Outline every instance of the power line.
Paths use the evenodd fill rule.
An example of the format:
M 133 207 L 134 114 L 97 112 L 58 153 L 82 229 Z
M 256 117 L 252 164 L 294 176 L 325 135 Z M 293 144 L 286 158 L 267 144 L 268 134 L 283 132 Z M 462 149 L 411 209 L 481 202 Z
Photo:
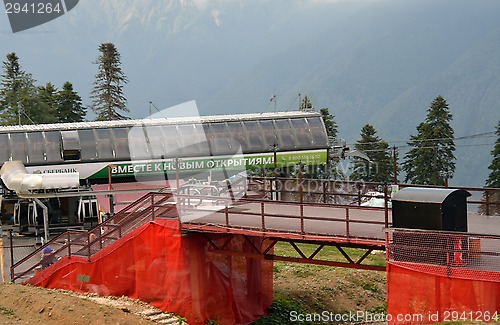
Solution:
M 374 142 L 360 142 L 362 143 L 357 142 L 350 145 L 363 144 L 361 145 L 379 144 L 384 142 L 388 144 L 406 143 L 411 142 L 439 141 L 460 140 L 470 139 L 491 138 L 496 136 L 496 131 L 487 132 L 470 135 L 463 136 L 451 138 L 450 137 L 442 138 L 421 139 L 403 140 L 390 141 L 386 141 L 382 139 L 378 141 Z M 397 146 L 400 147 L 407 147 L 412 145 L 405 145 L 403 146 Z
M 496 144 L 494 143 L 483 143 L 479 144 L 471 144 L 455 145 L 456 148 L 463 147 L 470 147 L 489 146 L 493 146 Z M 378 152 L 391 151 L 393 147 L 388 147 L 384 149 L 371 149 L 363 150 L 363 152 Z M 440 148 L 437 146 L 426 146 L 422 147 L 418 147 L 418 149 L 429 149 Z M 408 148 L 413 147 L 408 145 L 406 146 L 395 147 L 398 149 L 409 150 Z

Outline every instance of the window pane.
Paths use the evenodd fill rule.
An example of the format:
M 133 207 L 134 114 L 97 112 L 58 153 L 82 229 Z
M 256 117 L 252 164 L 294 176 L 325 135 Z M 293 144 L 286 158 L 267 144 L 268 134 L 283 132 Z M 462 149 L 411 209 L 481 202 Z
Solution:
M 26 138 L 25 133 L 11 133 L 10 136 L 10 146 L 12 158 L 12 160 L 17 160 L 21 161 L 24 163 L 28 162 L 27 161 L 27 156 L 25 151 L 26 143 Z
M 147 159 L 151 158 L 148 148 L 148 144 L 142 126 L 135 126 L 130 129 L 128 136 L 130 155 L 132 160 Z
M 130 131 L 126 128 L 115 128 L 117 129 L 112 129 L 114 144 L 115 158 L 129 160 L 130 158 L 128 138 L 128 131 Z
M 3 162 L 11 160 L 10 159 L 10 152 L 9 147 L 8 134 L 0 134 L 0 164 L 3 164 Z
M 94 160 L 98 158 L 97 154 L 96 141 L 93 130 L 78 130 L 79 137 L 80 141 L 81 151 L 81 159 L 84 160 Z
M 49 132 L 45 132 L 45 149 L 46 161 L 49 163 L 60 162 L 62 161 L 61 150 L 60 137 L 60 133 L 57 131 L 47 131 Z
M 266 149 L 272 150 L 274 144 L 280 145 L 279 140 L 277 137 L 277 133 L 275 130 L 272 120 L 260 120 L 259 123 L 261 127 L 263 132 L 264 144 L 266 145 Z
M 43 136 L 43 132 L 31 132 L 27 134 L 28 140 L 28 157 L 29 163 L 40 163 L 45 162 L 44 154 L 45 148 Z
M 310 148 L 312 144 L 311 132 L 310 131 L 306 119 L 302 118 L 298 118 L 294 119 L 291 119 L 291 122 L 296 141 L 297 147 L 306 148 Z
M 210 144 L 210 147 L 214 155 L 228 154 L 231 153 L 231 149 L 229 145 L 228 137 L 229 135 L 226 129 L 225 123 L 208 123 L 209 128 L 208 129 L 207 138 Z
M 165 157 L 166 151 L 164 146 L 165 142 L 161 126 L 146 126 L 145 129 L 147 134 L 147 138 L 149 141 L 150 150 L 152 158 L 158 158 Z
M 101 159 L 113 159 L 114 157 L 114 153 L 113 146 L 110 129 L 95 129 L 96 140 L 97 146 L 97 150 L 98 158 Z
M 241 148 L 244 153 L 247 147 L 247 141 L 245 131 L 241 122 L 228 122 L 227 125 L 232 141 L 231 146 L 233 147 L 237 146 Z M 238 150 L 238 148 L 233 148 L 233 150 Z
M 166 125 L 162 126 L 162 133 L 164 137 L 164 142 L 165 156 L 168 157 L 175 157 L 179 156 L 179 150 L 180 146 L 179 142 L 177 129 L 175 125 Z
M 288 119 L 284 119 L 282 120 L 275 120 L 275 124 L 278 135 L 279 141 L 278 145 L 280 150 L 290 150 L 295 149 L 295 140 L 293 134 L 293 130 L 290 126 L 289 121 Z
M 184 124 L 177 126 L 181 146 L 180 153 L 185 156 L 198 156 L 202 155 L 202 152 L 206 152 L 206 150 L 201 151 L 201 145 L 200 143 L 203 135 L 198 133 L 199 129 L 195 128 L 194 124 Z
M 328 143 L 327 142 L 327 137 L 325 129 L 321 119 L 321 117 L 309 117 L 311 118 L 307 118 L 307 119 L 314 143 L 314 147 L 326 147 Z
M 248 138 L 248 142 L 247 150 L 250 151 L 261 151 L 264 146 L 262 139 L 262 131 L 256 121 L 244 121 L 243 124 Z
M 205 156 L 210 154 L 210 149 L 208 145 L 208 140 L 206 131 L 203 124 L 197 123 L 199 124 L 193 124 L 194 130 L 195 130 L 197 147 L 197 155 L 200 156 Z

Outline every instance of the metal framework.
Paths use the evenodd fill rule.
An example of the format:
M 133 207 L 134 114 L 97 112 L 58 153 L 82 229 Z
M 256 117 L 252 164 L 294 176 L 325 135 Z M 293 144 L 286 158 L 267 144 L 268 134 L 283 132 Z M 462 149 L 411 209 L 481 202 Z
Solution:
M 223 244 L 218 246 L 212 239 L 210 233 L 202 233 L 204 237 L 217 254 L 232 256 L 237 256 L 269 260 L 289 262 L 351 268 L 368 270 L 385 271 L 385 266 L 362 264 L 373 251 L 385 251 L 385 244 L 376 245 L 345 243 L 341 243 L 333 241 L 324 241 L 298 240 L 274 237 L 264 239 L 262 245 L 263 249 L 260 249 L 250 240 L 248 235 L 242 234 L 229 234 Z M 346 260 L 342 262 L 322 259 L 318 258 L 319 253 L 326 247 L 335 247 Z M 239 236 L 243 237 L 248 244 L 252 247 L 252 252 L 232 251 L 227 248 L 233 239 Z M 273 248 L 279 242 L 284 242 L 289 244 L 300 257 L 294 257 L 279 255 L 275 254 Z M 353 248 L 365 250 L 364 254 L 358 258 L 353 257 L 344 248 Z M 312 254 L 307 254 L 304 250 L 299 247 L 298 244 L 306 244 L 317 245 Z

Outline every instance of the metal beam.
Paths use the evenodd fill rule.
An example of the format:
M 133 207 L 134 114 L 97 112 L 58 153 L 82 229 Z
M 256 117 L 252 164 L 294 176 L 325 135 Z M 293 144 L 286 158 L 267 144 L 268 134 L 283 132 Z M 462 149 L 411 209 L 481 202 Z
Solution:
M 273 238 L 267 246 L 260 249 L 254 244 L 248 235 L 244 234 L 229 234 L 220 247 L 214 242 L 208 233 L 202 233 L 203 236 L 214 250 L 212 252 L 226 256 L 235 256 L 260 259 L 308 264 L 321 265 L 370 270 L 385 271 L 385 266 L 361 264 L 369 255 L 374 250 L 381 250 L 381 247 L 365 246 L 356 245 L 356 247 L 350 243 L 343 245 L 341 243 L 321 242 L 308 242 L 299 240 L 297 241 L 287 239 L 281 240 L 278 238 Z M 341 262 L 318 259 L 315 258 L 325 246 L 335 247 L 345 258 L 347 262 Z M 279 241 L 286 242 L 290 244 L 300 257 L 296 257 L 282 256 L 269 253 Z M 228 244 L 237 236 L 242 236 L 252 247 L 254 252 L 233 251 L 228 249 Z M 355 261 L 343 248 L 349 248 L 366 249 L 366 252 L 360 258 Z M 313 244 L 318 246 L 308 258 L 298 245 L 299 243 L 306 244 Z
M 215 250 L 214 253 L 215 253 L 227 256 L 235 256 L 251 258 L 278 261 L 293 262 L 298 263 L 320 265 L 339 267 L 358 269 L 370 270 L 379 271 L 386 271 L 386 267 L 384 266 L 368 265 L 352 263 L 338 262 L 323 260 L 317 260 L 305 258 L 301 258 L 280 256 L 269 254 L 262 254 L 242 252 L 231 251 L 221 250 Z

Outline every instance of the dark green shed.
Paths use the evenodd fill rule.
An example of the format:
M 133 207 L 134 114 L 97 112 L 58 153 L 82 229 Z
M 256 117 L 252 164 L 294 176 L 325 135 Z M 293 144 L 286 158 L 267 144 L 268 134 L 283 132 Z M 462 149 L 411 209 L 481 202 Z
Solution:
M 467 197 L 472 195 L 467 191 L 459 189 L 427 188 L 415 188 L 411 187 L 401 189 L 392 198 L 392 219 L 393 227 L 400 228 L 453 231 L 467 232 Z

